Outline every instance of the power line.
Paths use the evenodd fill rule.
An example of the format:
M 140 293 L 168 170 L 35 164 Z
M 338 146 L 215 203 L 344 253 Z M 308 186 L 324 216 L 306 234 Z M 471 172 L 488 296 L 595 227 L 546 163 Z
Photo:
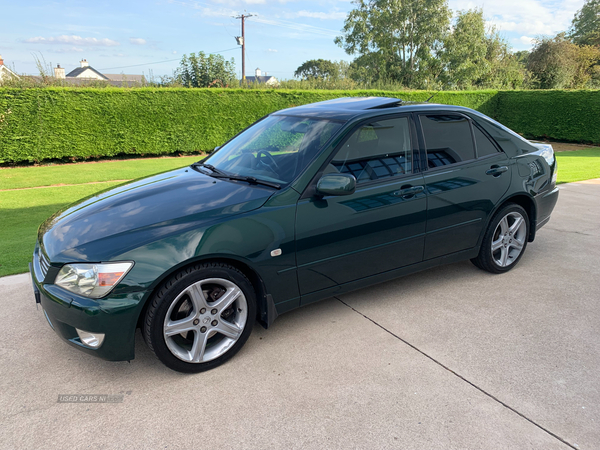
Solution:
M 305 33 L 310 33 L 322 36 L 331 37 L 337 37 L 340 33 L 336 31 L 310 25 L 288 21 L 269 19 L 265 19 L 258 17 L 251 20 L 256 22 L 279 27 L 301 31 Z
M 181 60 L 181 58 L 177 58 L 177 59 L 166 60 L 154 62 L 138 64 L 134 65 L 115 67 L 111 68 L 97 69 L 102 71 L 109 70 L 120 69 L 125 68 L 142 66 L 147 65 L 159 64 L 168 62 L 179 61 Z M 236 46 L 235 48 L 231 48 L 229 49 L 210 52 L 207 53 L 211 54 L 216 54 L 239 49 Z
M 259 23 L 286 28 L 327 37 L 337 37 L 340 33 L 337 31 L 316 26 L 294 22 L 292 21 L 269 19 L 263 19 L 258 16 L 254 16 L 255 18 L 250 20 Z M 211 8 L 215 6 L 201 1 L 195 0 L 186 1 L 178 0 L 170 0 L 171 3 L 179 4 L 183 6 L 191 7 L 196 9 L 200 9 L 199 6 L 202 6 L 206 8 Z M 226 16 L 230 13 L 224 12 L 218 15 Z

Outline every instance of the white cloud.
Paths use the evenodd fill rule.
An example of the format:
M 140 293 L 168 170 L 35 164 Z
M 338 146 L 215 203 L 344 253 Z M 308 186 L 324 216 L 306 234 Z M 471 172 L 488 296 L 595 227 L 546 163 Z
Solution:
M 278 51 L 277 49 L 273 49 L 269 48 L 268 50 L 267 48 L 267 52 L 277 53 Z
M 193 9 L 199 9 L 201 17 L 231 17 L 236 15 L 238 13 L 234 10 L 223 8 L 199 7 Z
M 172 51 L 173 56 L 174 55 L 177 54 L 177 51 Z
M 525 36 L 521 36 L 519 39 L 520 43 L 521 43 L 527 46 L 533 46 L 534 37 Z
M 23 42 L 29 43 L 44 44 L 70 44 L 82 46 L 107 46 L 107 47 L 120 45 L 119 42 L 106 38 L 98 39 L 89 37 L 85 38 L 75 35 L 62 35 L 58 36 L 45 38 L 40 36 L 27 39 Z
M 308 35 L 326 37 L 336 37 L 340 33 L 337 31 L 301 23 L 291 20 L 285 20 L 265 19 L 259 16 L 250 18 L 252 22 L 256 22 L 268 25 L 271 25 L 287 29 L 289 38 L 289 32 L 293 30 L 301 32 L 298 36 L 305 39 Z
M 50 50 L 55 53 L 79 53 L 84 52 L 84 49 L 79 47 L 73 47 L 69 48 L 65 48 L 53 50 Z
M 327 12 L 323 12 L 309 11 L 303 10 L 298 12 L 291 15 L 298 17 L 303 17 L 319 19 L 326 20 L 342 20 L 346 18 L 347 14 L 346 12 L 336 11 Z
M 130 43 L 136 45 L 144 45 L 148 42 L 144 39 L 140 38 L 129 38 Z
M 237 6 L 241 4 L 255 5 L 260 4 L 265 4 L 267 0 L 213 0 L 214 3 L 227 5 L 228 6 Z
M 482 8 L 488 23 L 496 26 L 500 31 L 513 32 L 523 35 L 552 35 L 568 29 L 575 13 L 583 4 L 585 0 L 564 0 L 560 2 L 553 0 L 505 0 L 501 2 L 486 2 L 482 0 L 450 0 L 449 5 L 453 11 L 472 9 L 477 7 Z

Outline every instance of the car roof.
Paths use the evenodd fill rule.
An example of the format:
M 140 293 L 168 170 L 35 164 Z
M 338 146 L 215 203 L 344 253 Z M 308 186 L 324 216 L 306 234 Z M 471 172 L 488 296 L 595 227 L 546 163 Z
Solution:
M 459 106 L 420 102 L 405 102 L 398 98 L 382 97 L 344 97 L 300 106 L 286 109 L 275 112 L 274 115 L 282 115 L 308 117 L 340 120 L 347 121 L 357 117 L 368 117 L 377 116 L 386 113 L 410 112 L 431 110 L 464 111 L 474 112 L 473 110 Z

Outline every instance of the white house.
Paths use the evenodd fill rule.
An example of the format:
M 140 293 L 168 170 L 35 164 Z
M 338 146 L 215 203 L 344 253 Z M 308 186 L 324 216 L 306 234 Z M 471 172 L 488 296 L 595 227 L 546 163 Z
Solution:
M 89 65 L 86 59 L 82 59 L 80 62 L 80 67 L 75 69 L 64 76 L 65 70 L 58 65 L 54 70 L 56 78 L 78 78 L 90 80 L 97 80 L 110 81 L 107 77 Z
M 4 79 L 5 77 L 8 78 L 13 77 L 18 78 L 20 77 L 16 74 L 5 65 L 2 57 L 0 54 L 0 80 Z
M 94 81 L 92 80 L 104 81 L 114 85 L 120 85 L 124 83 L 130 86 L 133 86 L 137 84 L 143 84 L 145 80 L 143 75 L 111 74 L 104 74 L 90 66 L 86 59 L 80 60 L 80 67 L 73 70 L 65 75 L 65 69 L 58 65 L 54 70 L 54 76 L 58 79 L 63 79 L 68 82 L 75 84 L 80 84 L 77 82 Z
M 263 84 L 263 83 L 270 86 L 276 87 L 279 85 L 279 81 L 273 76 L 268 76 L 266 71 L 264 77 L 261 72 L 261 71 L 258 67 L 255 72 L 255 76 L 246 77 L 247 82 L 252 83 L 257 82 Z

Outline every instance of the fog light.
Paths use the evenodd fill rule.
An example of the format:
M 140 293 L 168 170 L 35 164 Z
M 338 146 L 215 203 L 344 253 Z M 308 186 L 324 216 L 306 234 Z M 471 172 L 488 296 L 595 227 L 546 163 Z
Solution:
M 75 328 L 82 343 L 87 346 L 93 348 L 98 348 L 102 345 L 105 335 L 106 334 L 100 333 L 92 333 Z

